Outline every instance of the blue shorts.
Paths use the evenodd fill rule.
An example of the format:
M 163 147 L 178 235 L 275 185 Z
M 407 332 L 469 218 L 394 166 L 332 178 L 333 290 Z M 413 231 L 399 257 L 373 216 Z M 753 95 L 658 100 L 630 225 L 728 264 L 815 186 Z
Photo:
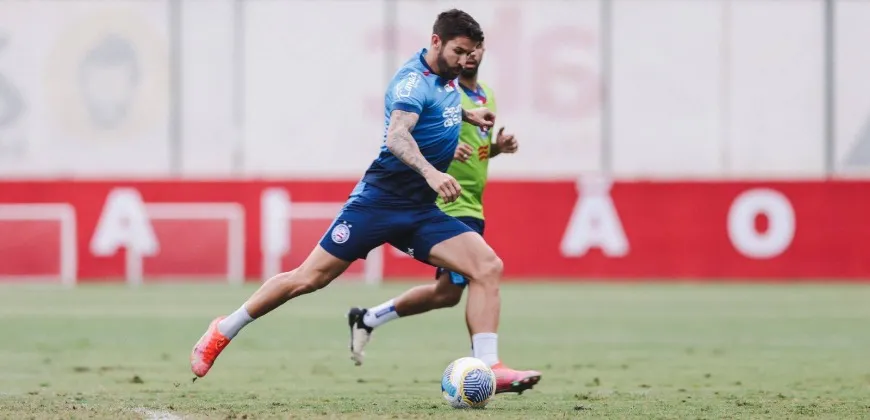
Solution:
M 475 232 L 483 236 L 484 232 L 485 224 L 484 220 L 472 217 L 458 217 L 457 219 L 466 225 Z M 448 271 L 450 275 L 451 282 L 455 285 L 462 287 L 466 286 L 468 283 L 467 279 L 460 274 L 453 272 L 451 272 L 443 268 L 436 268 L 436 280 L 443 272 Z
M 434 204 L 409 207 L 391 206 L 364 199 L 352 199 L 345 205 L 319 243 L 327 252 L 340 259 L 351 262 L 360 259 L 365 259 L 369 251 L 383 244 L 388 243 L 418 260 L 429 264 L 428 259 L 432 247 L 441 242 L 472 230 L 465 224 L 455 218 L 447 215 Z

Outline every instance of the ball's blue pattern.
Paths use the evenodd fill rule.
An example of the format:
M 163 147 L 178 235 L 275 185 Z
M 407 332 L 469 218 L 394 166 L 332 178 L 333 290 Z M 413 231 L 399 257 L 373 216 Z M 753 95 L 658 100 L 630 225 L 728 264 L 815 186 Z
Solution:
M 441 384 L 442 392 L 446 393 L 449 397 L 456 397 L 457 389 L 453 385 L 450 379 L 454 367 L 454 363 L 451 363 L 445 370 L 443 374 Z
M 471 369 L 465 376 L 463 384 L 463 392 L 466 399 L 473 403 L 481 403 L 491 397 L 493 393 L 494 381 L 492 380 L 492 376 L 482 369 Z

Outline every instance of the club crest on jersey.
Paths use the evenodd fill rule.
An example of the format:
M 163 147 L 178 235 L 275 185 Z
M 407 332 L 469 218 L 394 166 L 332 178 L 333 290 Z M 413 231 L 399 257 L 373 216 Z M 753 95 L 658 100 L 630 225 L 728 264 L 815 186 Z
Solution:
M 349 238 L 351 234 L 350 229 L 350 225 L 343 223 L 335 225 L 331 232 L 331 238 L 334 243 L 339 244 L 345 243 Z

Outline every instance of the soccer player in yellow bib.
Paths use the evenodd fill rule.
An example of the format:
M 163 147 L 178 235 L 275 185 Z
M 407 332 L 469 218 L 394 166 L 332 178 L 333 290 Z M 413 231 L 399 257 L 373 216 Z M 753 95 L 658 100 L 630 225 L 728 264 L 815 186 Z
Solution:
M 493 140 L 493 130 L 484 130 L 467 123 L 462 123 L 459 144 L 447 172 L 457 180 L 461 187 L 460 198 L 448 204 L 439 198 L 437 204 L 448 215 L 455 217 L 480 234 L 484 233 L 484 212 L 482 199 L 487 180 L 489 159 L 504 153 L 516 153 L 519 144 L 513 135 L 504 133 L 504 127 L 499 129 Z M 373 330 L 390 321 L 426 312 L 435 309 L 451 307 L 459 303 L 467 281 L 462 275 L 438 268 L 436 272 L 437 283 L 415 287 L 395 298 L 371 308 L 351 308 L 348 314 L 348 321 L 351 332 L 351 357 L 359 366 L 364 361 L 364 348 L 370 340 Z M 471 344 L 474 357 L 493 360 L 482 360 L 492 367 L 497 379 L 496 393 L 513 392 L 521 393 L 533 387 L 540 379 L 541 375 L 536 371 L 518 371 L 509 369 L 500 362 L 495 351 L 489 351 L 486 347 L 496 347 L 497 337 L 493 334 L 490 340 L 483 340 L 479 337 Z M 463 109 L 486 107 L 497 114 L 495 96 L 491 88 L 478 81 L 478 72 L 485 50 L 483 43 L 469 57 L 459 77 L 462 96 L 461 101 Z M 414 250 L 401 250 L 409 253 Z

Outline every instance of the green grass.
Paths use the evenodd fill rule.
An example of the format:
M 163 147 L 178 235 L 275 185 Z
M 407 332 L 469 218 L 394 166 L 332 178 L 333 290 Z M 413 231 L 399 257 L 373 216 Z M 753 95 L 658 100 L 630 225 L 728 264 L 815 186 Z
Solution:
M 221 285 L 147 286 L 137 290 L 114 286 L 84 286 L 74 289 L 0 286 L 0 418 L 153 418 L 156 410 L 187 418 L 385 418 L 408 419 L 469 418 L 521 419 L 532 418 L 675 418 L 823 418 L 870 418 L 870 287 L 851 286 L 643 285 L 505 285 L 500 340 L 502 359 L 516 367 L 542 370 L 542 383 L 522 396 L 498 395 L 485 410 L 459 411 L 449 408 L 440 396 L 440 373 L 451 360 L 469 354 L 461 307 L 393 322 L 375 333 L 365 366 L 355 367 L 349 359 L 344 313 L 350 304 L 374 305 L 402 291 L 407 285 L 374 288 L 338 283 L 318 293 L 301 298 L 249 326 L 229 346 L 208 376 L 192 384 L 188 361 L 189 350 L 213 317 L 234 310 L 254 289 Z

